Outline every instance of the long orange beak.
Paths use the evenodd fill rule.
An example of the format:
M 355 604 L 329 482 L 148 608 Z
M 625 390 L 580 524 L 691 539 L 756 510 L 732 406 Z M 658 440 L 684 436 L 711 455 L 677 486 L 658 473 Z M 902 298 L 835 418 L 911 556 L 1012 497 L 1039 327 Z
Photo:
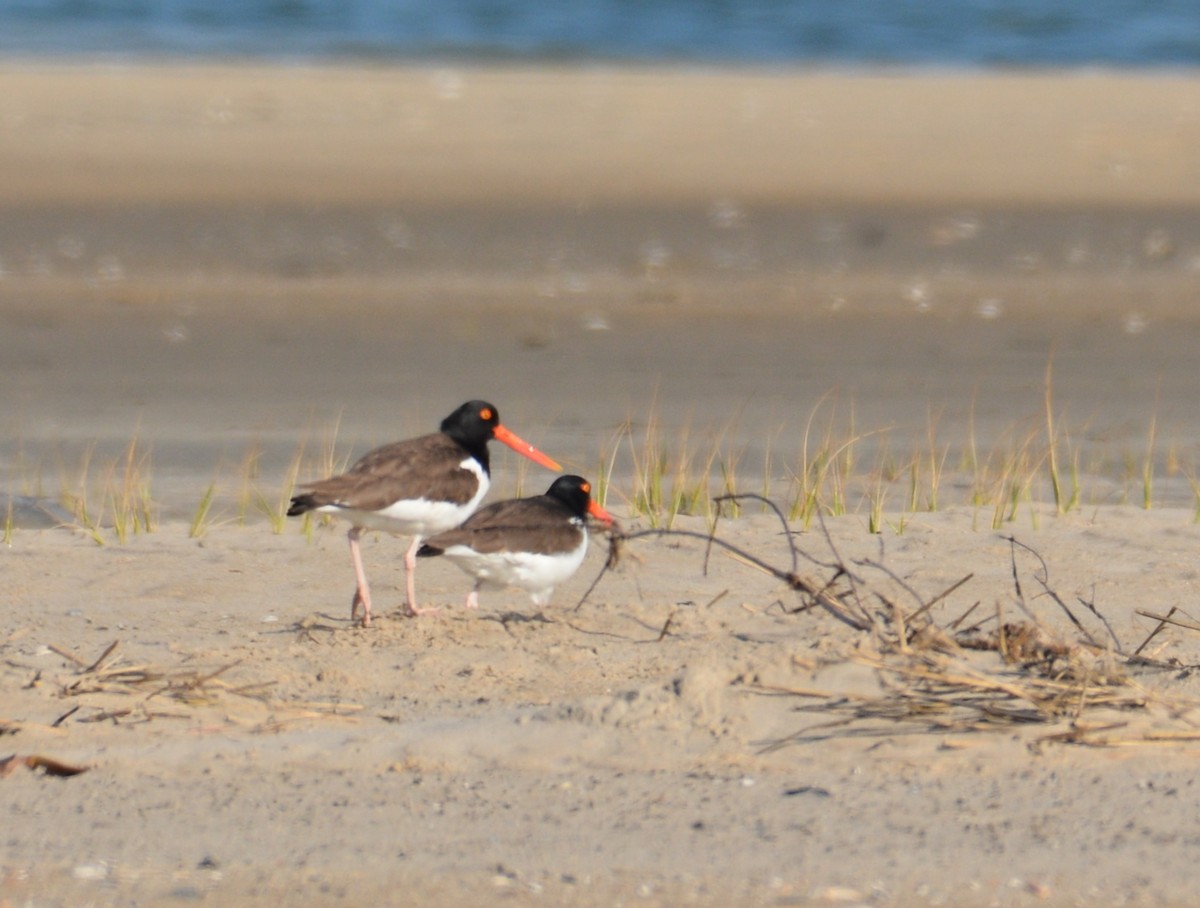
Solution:
M 493 436 L 496 440 L 508 446 L 518 453 L 549 469 L 560 472 L 562 468 L 558 463 L 530 444 L 517 436 L 502 425 L 495 425 Z
M 588 506 L 588 513 L 597 519 L 607 524 L 614 524 L 614 517 L 610 514 L 593 499 Z

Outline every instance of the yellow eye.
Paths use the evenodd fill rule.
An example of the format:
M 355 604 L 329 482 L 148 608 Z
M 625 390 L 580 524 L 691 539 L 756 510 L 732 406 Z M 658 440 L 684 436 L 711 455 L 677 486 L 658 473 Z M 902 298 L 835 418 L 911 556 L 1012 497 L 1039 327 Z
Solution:
M 490 408 L 485 407 L 481 411 L 480 415 L 482 419 L 486 421 L 491 419 L 493 414 Z

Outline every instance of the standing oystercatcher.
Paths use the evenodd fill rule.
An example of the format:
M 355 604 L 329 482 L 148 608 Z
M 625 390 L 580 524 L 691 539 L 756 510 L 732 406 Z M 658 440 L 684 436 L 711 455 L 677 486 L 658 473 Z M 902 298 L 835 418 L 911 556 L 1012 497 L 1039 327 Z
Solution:
M 405 555 L 406 589 L 406 615 L 415 616 L 430 610 L 417 609 L 415 591 L 415 557 L 423 537 L 456 527 L 474 512 L 490 487 L 488 442 L 494 438 L 549 469 L 560 470 L 560 465 L 501 425 L 496 407 L 479 400 L 466 402 L 442 421 L 439 432 L 383 446 L 364 455 L 346 473 L 301 486 L 306 491 L 293 497 L 287 513 L 292 517 L 312 510 L 345 518 L 352 523 L 348 536 L 357 582 L 351 609 L 352 621 L 362 605 L 364 627 L 371 624 L 371 600 L 358 543 L 364 528 L 415 537 Z
M 476 584 L 465 600 L 468 608 L 478 608 L 478 592 L 482 586 L 515 586 L 529 591 L 534 605 L 543 606 L 549 601 L 555 586 L 570 577 L 582 563 L 588 544 L 586 521 L 588 514 L 610 525 L 615 519 L 590 497 L 591 484 L 575 474 L 557 478 L 544 495 L 494 503 L 476 512 L 459 527 L 431 536 L 417 552 L 419 557 L 444 556 L 476 578 Z

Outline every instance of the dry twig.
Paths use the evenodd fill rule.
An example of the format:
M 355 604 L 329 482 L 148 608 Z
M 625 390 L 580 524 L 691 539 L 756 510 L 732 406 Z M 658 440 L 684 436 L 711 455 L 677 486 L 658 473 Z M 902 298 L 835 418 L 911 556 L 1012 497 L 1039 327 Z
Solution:
M 802 597 L 801 605 L 785 612 L 793 615 L 817 606 L 852 630 L 869 636 L 846 657 L 875 671 L 881 690 L 880 696 L 858 698 L 812 691 L 744 688 L 747 692 L 805 698 L 798 710 L 834 717 L 775 741 L 763 742 L 763 751 L 835 736 L 910 733 L 982 732 L 1020 725 L 1069 723 L 1065 730 L 1050 731 L 1035 741 L 1112 746 L 1142 742 L 1193 741 L 1199 733 L 1190 729 L 1175 735 L 1147 731 L 1142 738 L 1112 734 L 1128 728 L 1127 722 L 1086 720 L 1093 712 L 1143 710 L 1154 704 L 1166 707 L 1174 719 L 1185 721 L 1200 704 L 1154 695 L 1130 678 L 1129 667 L 1148 664 L 1139 654 L 1167 623 L 1200 632 L 1200 624 L 1175 617 L 1176 608 L 1166 615 L 1137 610 L 1160 623 L 1130 655 L 1093 601 L 1077 600 L 1106 631 L 1109 645 L 1103 644 L 1051 584 L 1049 566 L 1035 549 L 1009 536 L 1013 600 L 1025 617 L 1006 621 L 1003 602 L 997 601 L 994 613 L 964 628 L 965 620 L 982 604 L 977 600 L 951 622 L 937 623 L 933 607 L 946 602 L 974 577 L 968 574 L 928 600 L 881 561 L 857 562 L 872 578 L 859 577 L 846 566 L 822 521 L 826 543 L 835 560 L 821 565 L 798 548 L 780 509 L 760 495 L 730 495 L 721 497 L 711 533 L 657 528 L 612 535 L 609 561 L 588 590 L 588 595 L 615 560 L 618 547 L 645 538 L 691 538 L 705 542 L 704 572 L 714 546 L 722 548 L 742 563 L 773 576 Z M 722 501 L 758 500 L 775 510 L 788 546 L 789 568 L 778 567 L 759 554 L 743 550 L 717 536 Z M 1033 556 L 1037 566 L 1028 575 L 1040 590 L 1034 599 L 1047 599 L 1066 617 L 1077 638 L 1068 640 L 1049 628 L 1026 597 L 1019 552 Z M 801 575 L 798 564 L 801 554 L 827 573 L 824 578 Z M 917 603 L 911 610 L 887 592 L 889 588 Z M 675 614 L 667 618 L 658 639 L 665 639 Z M 985 634 L 981 629 L 994 620 L 994 630 Z

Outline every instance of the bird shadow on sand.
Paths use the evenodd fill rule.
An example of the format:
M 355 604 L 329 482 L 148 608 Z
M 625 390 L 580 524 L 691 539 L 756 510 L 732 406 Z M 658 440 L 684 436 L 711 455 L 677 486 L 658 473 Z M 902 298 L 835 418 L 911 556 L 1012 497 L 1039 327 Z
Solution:
M 512 610 L 483 616 L 482 620 L 497 622 L 507 630 L 510 624 L 556 624 L 561 623 L 554 618 L 548 617 L 542 610 L 532 614 Z

